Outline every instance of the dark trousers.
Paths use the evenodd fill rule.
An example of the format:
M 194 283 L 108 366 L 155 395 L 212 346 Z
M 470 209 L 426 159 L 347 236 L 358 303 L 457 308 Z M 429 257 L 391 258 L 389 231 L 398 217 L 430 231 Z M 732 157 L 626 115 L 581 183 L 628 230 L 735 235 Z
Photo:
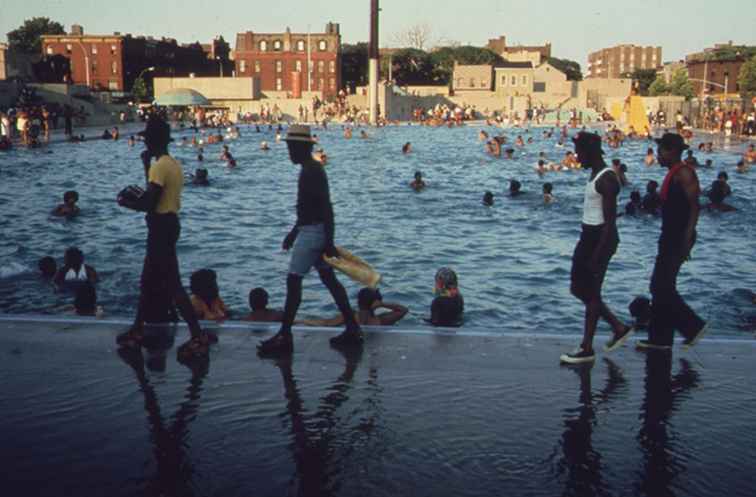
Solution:
M 147 248 L 140 284 L 140 295 L 137 319 L 141 321 L 154 322 L 164 322 L 169 320 L 174 300 L 177 294 L 185 294 L 180 277 L 179 266 L 176 251 L 176 245 L 180 235 L 180 224 L 177 214 L 150 214 L 146 217 L 148 229 Z
M 684 301 L 677 291 L 676 286 L 677 277 L 685 258 L 676 251 L 665 250 L 660 247 L 652 276 L 650 289 L 652 297 L 651 319 L 649 325 L 649 340 L 655 344 L 672 345 L 675 330 L 679 331 L 685 338 L 690 338 L 706 324 Z

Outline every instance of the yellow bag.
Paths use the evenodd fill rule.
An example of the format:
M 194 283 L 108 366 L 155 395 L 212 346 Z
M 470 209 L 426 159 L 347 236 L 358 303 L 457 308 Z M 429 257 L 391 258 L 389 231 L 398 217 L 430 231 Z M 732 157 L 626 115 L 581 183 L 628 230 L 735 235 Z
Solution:
M 324 261 L 337 270 L 343 273 L 353 280 L 373 289 L 377 287 L 381 279 L 381 275 L 377 272 L 367 263 L 363 260 L 342 247 L 336 247 L 340 257 L 329 257 L 324 254 L 323 257 Z

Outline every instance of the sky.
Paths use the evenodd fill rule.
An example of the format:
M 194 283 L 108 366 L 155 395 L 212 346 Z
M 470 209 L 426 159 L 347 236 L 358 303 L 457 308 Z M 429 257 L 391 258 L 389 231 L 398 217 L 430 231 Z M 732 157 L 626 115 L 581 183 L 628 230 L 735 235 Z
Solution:
M 686 55 L 723 42 L 756 45 L 756 0 L 634 0 L 621 2 L 601 0 L 380 0 L 380 47 L 396 46 L 397 35 L 413 25 L 429 25 L 432 39 L 482 46 L 491 38 L 506 34 L 508 44 L 535 45 L 552 42 L 552 56 L 578 61 L 585 69 L 588 52 L 622 43 L 661 46 L 664 61 L 680 60 Z M 0 0 L 0 41 L 6 42 L 6 33 L 20 26 L 26 18 L 44 16 L 61 23 L 68 32 L 72 23 L 82 24 L 86 34 L 109 34 L 115 32 L 174 38 L 181 43 L 197 41 L 206 42 L 220 34 L 233 45 L 237 32 L 283 32 L 287 26 L 294 32 L 322 32 L 328 21 L 340 23 L 343 44 L 368 40 L 370 0 L 287 0 L 283 1 L 239 0 L 202 1 L 196 0 L 131 0 L 115 2 L 108 0 Z

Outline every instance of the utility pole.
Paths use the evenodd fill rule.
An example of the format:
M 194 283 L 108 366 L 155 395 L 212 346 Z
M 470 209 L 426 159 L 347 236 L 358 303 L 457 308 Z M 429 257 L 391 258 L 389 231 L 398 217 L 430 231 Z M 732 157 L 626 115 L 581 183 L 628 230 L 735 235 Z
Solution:
M 378 32 L 379 18 L 378 20 L 379 10 L 378 0 L 371 0 L 370 5 L 370 33 L 368 54 L 369 60 L 369 89 L 368 93 L 369 101 L 369 119 L 371 124 L 377 124 L 378 90 L 379 45 Z
M 307 46 L 307 75 L 308 93 L 311 93 L 312 89 L 311 84 L 311 68 L 312 64 L 311 57 L 311 43 L 310 26 L 308 23 Z

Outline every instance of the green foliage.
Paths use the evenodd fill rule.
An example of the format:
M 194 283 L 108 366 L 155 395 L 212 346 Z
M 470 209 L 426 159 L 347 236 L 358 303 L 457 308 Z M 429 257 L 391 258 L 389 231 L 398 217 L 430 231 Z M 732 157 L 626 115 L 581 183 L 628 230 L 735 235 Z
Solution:
M 23 25 L 7 34 L 8 41 L 10 49 L 27 53 L 38 54 L 42 51 L 41 40 L 41 35 L 60 35 L 65 34 L 65 30 L 60 23 L 53 21 L 46 17 L 33 17 L 35 18 L 25 20 Z
M 502 58 L 490 49 L 471 46 L 460 46 L 458 47 L 443 47 L 436 50 L 430 54 L 431 61 L 433 68 L 432 81 L 437 84 L 449 84 L 452 78 L 455 60 L 458 64 L 465 65 L 495 65 L 504 61 Z
M 569 81 L 581 81 L 583 78 L 580 64 L 572 60 L 555 58 L 556 57 L 551 57 L 546 60 L 552 66 L 566 74 Z
M 649 93 L 649 89 L 651 85 L 655 82 L 657 78 L 655 69 L 636 69 L 631 76 L 634 82 L 637 81 L 638 83 L 639 94 L 646 97 Z
M 723 61 L 732 60 L 740 58 L 750 59 L 756 55 L 756 46 L 736 45 L 738 46 L 729 46 L 720 48 L 706 54 L 701 60 L 718 61 Z
M 741 96 L 745 99 L 750 99 L 756 96 L 756 55 L 754 55 L 746 62 L 741 67 L 738 79 L 738 83 Z
M 694 94 L 693 84 L 689 81 L 687 71 L 685 68 L 680 68 L 674 72 L 670 81 L 669 88 L 670 95 L 682 96 L 688 99 L 692 98 Z
M 368 84 L 368 44 L 364 42 L 354 44 L 343 44 L 341 48 L 342 53 L 341 62 L 341 70 L 343 85 L 353 89 L 357 86 L 363 86 Z
M 658 75 L 654 81 L 649 85 L 648 92 L 649 96 L 657 96 L 668 95 L 670 90 L 665 80 L 663 75 Z
M 140 102 L 146 101 L 148 96 L 148 89 L 144 80 L 141 76 L 135 80 L 132 86 L 131 92 L 135 99 Z
M 399 50 L 394 53 L 391 60 L 392 66 L 392 75 L 398 85 L 425 85 L 434 83 L 434 67 L 429 53 L 417 49 L 409 48 Z

